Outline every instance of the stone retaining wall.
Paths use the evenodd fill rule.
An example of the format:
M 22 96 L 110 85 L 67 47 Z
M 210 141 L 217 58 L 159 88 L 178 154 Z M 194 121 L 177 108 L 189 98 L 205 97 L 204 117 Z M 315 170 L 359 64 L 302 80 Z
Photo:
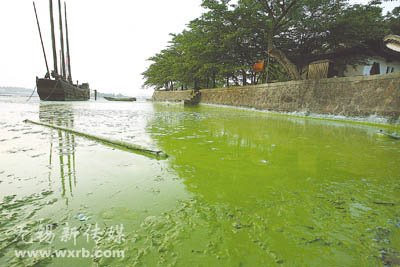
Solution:
M 180 91 L 155 91 L 152 97 L 152 100 L 155 101 L 165 101 L 176 102 L 185 100 L 190 98 L 192 94 L 192 90 L 184 90 L 182 91 L 178 90 Z
M 237 87 L 213 89 L 201 89 L 201 103 L 218 104 L 245 107 L 282 112 L 309 112 L 313 113 L 352 116 L 363 116 L 376 115 L 396 119 L 400 118 L 400 73 L 392 73 L 383 75 L 348 77 L 335 78 L 316 80 L 306 80 L 275 83 L 252 86 Z M 156 91 L 153 95 L 153 100 L 158 101 L 179 101 L 185 99 L 191 94 L 191 90 L 185 91 Z

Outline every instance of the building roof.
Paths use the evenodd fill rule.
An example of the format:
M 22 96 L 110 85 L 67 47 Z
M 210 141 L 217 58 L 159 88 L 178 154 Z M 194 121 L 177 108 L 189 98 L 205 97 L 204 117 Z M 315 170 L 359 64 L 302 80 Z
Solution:
M 339 49 L 334 52 L 312 56 L 306 59 L 306 62 L 304 62 L 304 59 L 298 61 L 302 61 L 303 64 L 307 65 L 313 62 L 324 60 L 330 60 L 334 62 L 338 60 L 348 59 L 353 58 L 356 60 L 361 58 L 376 57 L 381 57 L 389 61 L 400 61 L 400 53 L 389 49 L 385 46 L 383 42 L 375 44 L 362 45 L 354 47 L 348 48 Z M 296 62 L 296 59 L 293 60 Z

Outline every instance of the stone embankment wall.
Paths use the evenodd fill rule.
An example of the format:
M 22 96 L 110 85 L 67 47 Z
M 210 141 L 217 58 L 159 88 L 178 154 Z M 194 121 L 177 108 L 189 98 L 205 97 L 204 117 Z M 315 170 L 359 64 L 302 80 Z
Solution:
M 192 95 L 192 90 L 182 90 L 177 91 L 155 91 L 152 97 L 152 100 L 155 101 L 164 101 L 177 102 L 182 101 L 186 99 L 189 99 Z
M 201 89 L 201 103 L 218 104 L 245 107 L 282 112 L 309 112 L 313 113 L 352 116 L 363 116 L 376 115 L 395 119 L 399 119 L 400 115 L 400 73 L 392 73 L 383 75 L 348 77 L 333 78 L 316 80 L 306 80 L 275 83 L 252 86 L 237 87 L 213 89 Z M 153 95 L 153 101 L 179 101 L 188 98 L 191 93 L 190 89 L 187 91 L 156 91 Z

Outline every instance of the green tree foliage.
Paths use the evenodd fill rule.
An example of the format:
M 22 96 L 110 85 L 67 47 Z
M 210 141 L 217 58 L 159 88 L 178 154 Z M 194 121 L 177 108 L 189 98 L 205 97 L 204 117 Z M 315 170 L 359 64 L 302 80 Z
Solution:
M 329 57 L 339 58 L 341 54 L 348 62 L 358 60 L 356 51 L 379 45 L 384 35 L 390 33 L 399 34 L 400 24 L 400 11 L 398 7 L 383 17 L 379 1 L 373 1 L 366 5 L 352 5 L 346 0 L 239 0 L 234 3 L 229 0 L 203 0 L 202 6 L 206 9 L 202 16 L 190 22 L 186 30 L 178 34 L 173 34 L 168 47 L 149 59 L 152 63 L 144 73 L 145 85 L 170 90 L 192 88 L 211 88 L 224 86 L 253 84 L 265 81 L 266 76 L 271 80 L 301 79 L 301 72 L 311 61 Z M 259 60 L 266 60 L 267 71 L 262 75 L 253 72 L 252 65 Z
M 391 33 L 396 35 L 400 35 L 400 6 L 395 8 L 394 7 L 393 11 L 387 14 L 386 18 L 388 22 Z

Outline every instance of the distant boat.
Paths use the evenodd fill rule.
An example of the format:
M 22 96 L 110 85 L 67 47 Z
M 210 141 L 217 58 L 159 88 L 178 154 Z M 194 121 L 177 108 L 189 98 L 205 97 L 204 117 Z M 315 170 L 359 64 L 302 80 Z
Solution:
M 53 13 L 53 2 L 50 0 L 50 16 L 52 40 L 52 46 L 54 69 L 50 74 L 42 37 L 38 18 L 36 10 L 35 2 L 33 2 L 41 43 L 46 65 L 47 72 L 44 78 L 40 78 L 36 77 L 37 92 L 41 100 L 46 101 L 84 101 L 89 100 L 90 96 L 89 83 L 84 83 L 79 86 L 78 81 L 75 85 L 72 81 L 71 70 L 69 47 L 66 5 L 64 2 L 66 39 L 66 56 L 65 58 L 62 18 L 61 5 L 60 0 L 58 0 L 59 14 L 60 40 L 61 47 L 60 56 L 60 74 L 58 70 L 56 46 Z
M 105 99 L 109 101 L 120 101 L 131 102 L 136 101 L 136 98 L 134 97 L 110 97 L 104 96 Z

